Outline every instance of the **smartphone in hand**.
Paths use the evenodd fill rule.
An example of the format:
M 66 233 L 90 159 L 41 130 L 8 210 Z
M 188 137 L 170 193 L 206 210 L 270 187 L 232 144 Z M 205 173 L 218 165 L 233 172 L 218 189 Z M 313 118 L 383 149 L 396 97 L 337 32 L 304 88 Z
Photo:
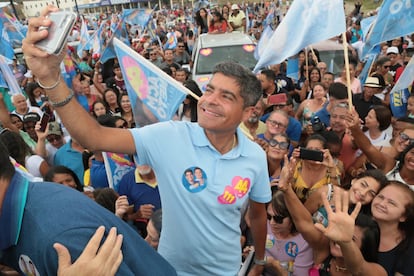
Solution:
M 299 158 L 305 160 L 309 160 L 322 162 L 323 160 L 323 152 L 318 150 L 313 150 L 301 147 L 300 149 L 300 153 Z
M 46 128 L 50 118 L 50 115 L 46 114 L 48 113 L 43 113 L 43 115 L 41 119 L 40 126 L 40 127 L 39 131 L 41 132 L 45 132 L 46 130 Z
M 40 27 L 39 29 L 48 29 L 48 37 L 34 44 L 39 48 L 45 51 L 50 54 L 59 55 L 66 44 L 67 38 L 75 23 L 77 15 L 73 12 L 65 11 L 61 11 L 57 12 L 53 12 L 48 15 L 48 19 L 52 20 L 52 24 L 48 27 Z

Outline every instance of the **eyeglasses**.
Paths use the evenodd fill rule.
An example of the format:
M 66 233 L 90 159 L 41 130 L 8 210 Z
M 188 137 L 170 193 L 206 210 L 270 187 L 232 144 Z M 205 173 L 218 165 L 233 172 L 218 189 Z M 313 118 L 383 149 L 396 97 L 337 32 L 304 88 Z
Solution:
M 409 141 L 409 144 L 414 143 L 414 138 L 409 137 L 408 135 L 402 132 L 401 132 L 399 136 L 402 141 L 405 142 Z
M 62 139 L 62 136 L 57 136 L 58 135 L 54 136 L 48 136 L 47 139 L 49 143 L 51 143 L 55 141 L 58 141 Z
M 274 108 L 279 109 L 283 108 L 288 105 L 286 104 L 277 104 L 273 105 Z
M 272 139 L 269 141 L 269 145 L 272 147 L 274 147 L 278 145 L 280 149 L 283 149 L 284 150 L 288 148 L 289 147 L 289 143 L 287 142 L 280 142 L 274 139 Z
M 274 222 L 278 224 L 282 224 L 284 219 L 285 218 L 287 217 L 285 216 L 277 215 L 273 215 L 273 216 L 267 213 L 267 220 L 271 221 L 273 219 Z
M 286 124 L 285 126 L 283 123 L 273 120 L 269 119 L 268 118 L 266 122 L 269 122 L 273 127 L 286 128 Z

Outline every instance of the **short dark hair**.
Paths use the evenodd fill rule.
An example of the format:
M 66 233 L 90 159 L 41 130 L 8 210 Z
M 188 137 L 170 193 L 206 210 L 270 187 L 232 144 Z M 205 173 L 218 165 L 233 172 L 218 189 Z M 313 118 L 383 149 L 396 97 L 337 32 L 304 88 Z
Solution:
M 260 74 L 264 75 L 266 78 L 267 79 L 274 82 L 276 78 L 275 72 L 273 70 L 269 69 L 265 69 L 260 72 Z
M 291 216 L 287 207 L 286 206 L 284 194 L 281 190 L 277 190 L 273 195 L 271 201 L 273 210 L 278 214 L 281 216 L 291 218 Z M 296 227 L 293 220 L 291 219 L 292 228 L 290 229 L 290 233 L 296 233 L 297 231 Z
M 327 141 L 322 135 L 318 134 L 313 134 L 307 138 L 304 143 L 304 147 L 305 146 L 309 143 L 309 141 L 313 140 L 317 140 L 321 142 L 323 146 L 324 149 L 328 148 L 327 147 Z
M 348 97 L 348 93 L 347 88 L 344 84 L 335 82 L 336 83 L 332 83 L 329 88 L 328 91 L 329 96 L 339 100 L 347 99 Z
M 379 130 L 383 131 L 389 127 L 391 123 L 392 115 L 390 109 L 384 106 L 380 105 L 376 105 L 371 108 L 375 111 L 376 118 L 379 123 Z
M 217 73 L 220 73 L 226 76 L 234 79 L 239 86 L 240 90 L 240 94 L 244 101 L 243 107 L 255 106 L 258 101 L 262 95 L 261 83 L 253 73 L 247 68 L 240 64 L 234 62 L 230 62 L 226 61 L 228 62 L 223 62 L 216 65 L 213 71 L 213 75 Z
M 161 235 L 162 225 L 162 209 L 158 209 L 152 214 L 150 219 L 154 227 L 158 233 L 160 235 Z

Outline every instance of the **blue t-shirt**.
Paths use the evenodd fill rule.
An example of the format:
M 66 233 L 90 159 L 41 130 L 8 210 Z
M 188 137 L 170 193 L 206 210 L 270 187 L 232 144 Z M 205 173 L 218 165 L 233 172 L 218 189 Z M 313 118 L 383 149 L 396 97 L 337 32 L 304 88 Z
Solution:
M 30 275 L 30 271 L 37 270 L 38 274 L 31 275 L 57 275 L 57 269 L 58 261 L 56 252 L 53 247 L 54 242 L 59 242 L 67 247 L 73 260 L 77 259 L 91 237 L 99 226 L 105 226 L 105 238 L 111 227 L 117 227 L 117 232 L 124 235 L 122 248 L 123 260 L 116 275 L 175 275 L 174 269 L 159 255 L 127 224 L 110 212 L 83 194 L 73 189 L 59 184 L 43 182 L 32 183 L 26 181 L 19 173 L 15 173 L 2 206 L 2 212 L 0 218 L 0 233 L 8 237 L 14 237 L 17 233 L 18 240 L 10 239 L 8 246 L 2 242 L 0 262 L 15 269 L 22 274 Z M 8 219 L 8 223 L 4 223 L 4 218 Z
M 238 128 L 237 132 L 238 145 L 229 152 L 223 155 L 212 146 L 201 127 L 196 123 L 170 121 L 130 130 L 134 138 L 139 164 L 149 164 L 156 172 L 163 210 L 163 229 L 159 245 L 158 252 L 170 262 L 180 275 L 236 275 L 240 267 L 241 260 L 240 229 L 241 209 L 248 199 L 262 203 L 270 202 L 271 196 L 265 153 L 259 145 L 249 140 Z

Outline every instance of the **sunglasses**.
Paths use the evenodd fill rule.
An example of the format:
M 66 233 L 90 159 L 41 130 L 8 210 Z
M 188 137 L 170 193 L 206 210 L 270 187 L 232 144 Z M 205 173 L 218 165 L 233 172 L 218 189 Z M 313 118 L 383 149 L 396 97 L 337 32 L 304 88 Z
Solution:
M 284 150 L 288 148 L 289 147 L 289 143 L 287 142 L 283 142 L 285 141 L 280 142 L 274 139 L 272 139 L 269 141 L 269 145 L 272 147 L 276 147 L 278 145 L 280 149 L 283 149 Z
M 411 138 L 406 134 L 402 132 L 401 132 L 399 136 L 400 136 L 400 139 L 404 142 L 405 142 L 409 141 L 410 145 L 412 143 L 414 143 L 414 138 Z
M 267 122 L 268 122 L 274 127 L 286 128 L 286 124 L 285 126 L 284 124 L 274 120 L 268 119 L 267 118 Z
M 47 137 L 47 141 L 51 143 L 55 141 L 58 141 L 62 139 L 62 136 L 49 136 L 51 137 Z
M 384 69 L 389 69 L 391 67 L 389 66 L 383 66 Z
M 267 213 L 267 220 L 271 221 L 273 219 L 274 222 L 278 224 L 282 224 L 284 219 L 285 217 L 286 219 L 286 216 L 276 215 L 273 216 Z

